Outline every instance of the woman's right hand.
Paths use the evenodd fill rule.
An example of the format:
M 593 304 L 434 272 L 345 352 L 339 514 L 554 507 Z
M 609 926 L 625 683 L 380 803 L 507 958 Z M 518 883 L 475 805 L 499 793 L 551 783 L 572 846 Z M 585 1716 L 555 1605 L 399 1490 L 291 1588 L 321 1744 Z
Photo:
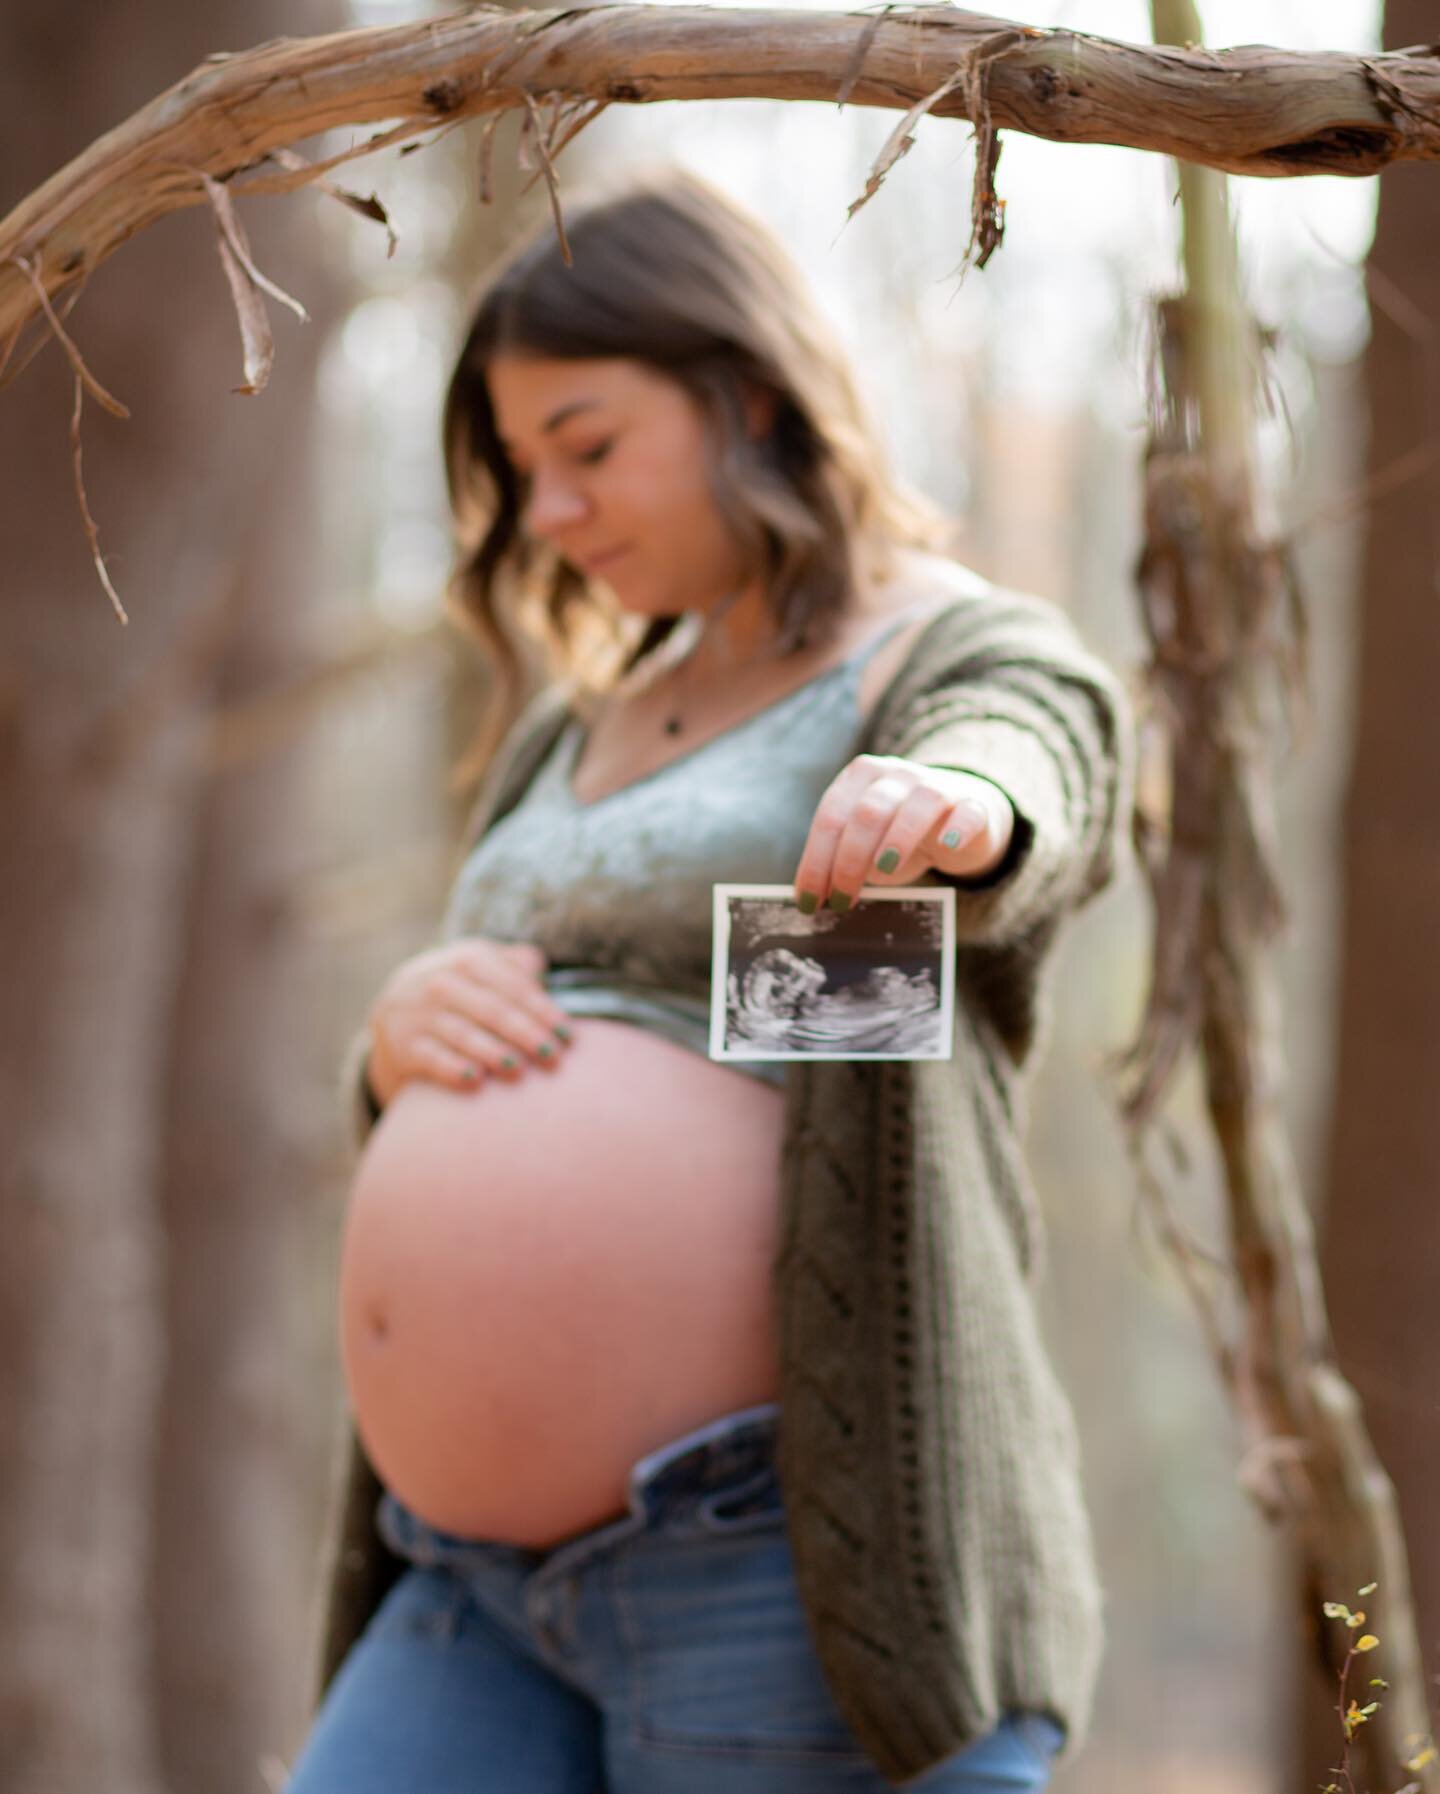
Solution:
M 409 1079 L 422 1078 L 456 1090 L 474 1090 L 491 1075 L 509 1081 L 521 1076 L 526 1063 L 552 1070 L 571 1037 L 566 1014 L 550 997 L 541 982 L 547 961 L 542 949 L 527 943 L 502 943 L 468 935 L 403 960 L 383 986 L 367 1017 L 371 1046 L 367 1077 L 376 1098 L 384 1106 Z

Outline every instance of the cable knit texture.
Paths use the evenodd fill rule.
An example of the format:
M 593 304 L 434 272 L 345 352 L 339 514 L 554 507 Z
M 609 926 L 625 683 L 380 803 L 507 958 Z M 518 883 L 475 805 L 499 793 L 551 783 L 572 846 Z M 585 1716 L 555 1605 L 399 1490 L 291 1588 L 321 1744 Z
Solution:
M 1018 819 L 1005 861 L 982 879 L 956 880 L 957 991 L 954 1059 L 948 1062 L 793 1062 L 787 1082 L 776 1293 L 781 1355 L 779 1467 L 796 1578 L 827 1684 L 855 1737 L 890 1784 L 903 1787 L 992 1728 L 1007 1708 L 1046 1709 L 1065 1725 L 1067 1758 L 1085 1739 L 1102 1646 L 1101 1602 L 1071 1410 L 1045 1352 L 1033 1299 L 1043 1238 L 1022 1148 L 1025 1071 L 1044 1032 L 1042 965 L 1063 919 L 1110 882 L 1120 856 L 1134 788 L 1132 725 L 1122 686 L 1049 602 L 987 586 L 946 607 L 922 631 L 858 737 L 854 749 L 976 772 L 1006 791 Z M 353 1433 L 331 1564 L 322 1690 L 400 1567 L 373 1530 L 378 1484 Z M 568 714 L 559 695 L 546 692 L 526 711 L 480 793 L 460 854 L 519 796 Z M 363 1083 L 366 1039 L 353 1040 L 344 1072 L 358 1142 L 375 1120 Z

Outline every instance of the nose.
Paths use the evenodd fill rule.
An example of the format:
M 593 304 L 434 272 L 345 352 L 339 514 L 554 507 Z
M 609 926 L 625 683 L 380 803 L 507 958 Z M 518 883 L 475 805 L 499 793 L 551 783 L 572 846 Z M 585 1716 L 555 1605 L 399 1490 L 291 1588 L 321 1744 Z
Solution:
M 573 527 L 586 521 L 589 514 L 589 503 L 583 494 L 561 475 L 537 472 L 532 478 L 522 514 L 522 526 L 532 535 L 556 541 Z

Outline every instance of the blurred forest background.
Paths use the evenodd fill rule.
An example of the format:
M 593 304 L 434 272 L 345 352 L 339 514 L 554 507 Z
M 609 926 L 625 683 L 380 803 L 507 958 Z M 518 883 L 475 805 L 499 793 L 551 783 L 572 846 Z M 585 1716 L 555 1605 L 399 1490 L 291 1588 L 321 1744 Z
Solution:
M 0 924 L 6 996 L 0 1055 L 4 1253 L 0 1263 L 0 1785 L 19 1794 L 253 1794 L 280 1787 L 306 1724 L 318 1625 L 318 1546 L 344 1421 L 333 1297 L 338 1231 L 353 1160 L 337 1078 L 341 1050 L 391 966 L 434 938 L 461 811 L 446 774 L 485 690 L 475 655 L 440 616 L 448 550 L 438 438 L 438 400 L 469 298 L 499 244 L 545 213 L 544 183 L 522 195 L 508 125 L 497 141 L 495 205 L 478 205 L 479 126 L 467 126 L 404 158 L 392 150 L 344 170 L 345 185 L 383 198 L 400 242 L 313 191 L 245 206 L 258 263 L 310 308 L 309 327 L 278 311 L 276 373 L 262 397 L 236 399 L 241 349 L 206 213 L 172 214 L 101 268 L 69 323 L 96 375 L 132 407 L 127 423 L 87 407 L 83 431 L 88 496 L 130 623 L 121 630 L 92 570 L 71 486 L 68 366 L 52 346 L 0 400 Z M 1250 302 L 1274 334 L 1275 403 L 1263 444 L 1278 526 L 1296 532 L 1313 640 L 1314 731 L 1279 769 L 1279 827 L 1293 920 L 1284 948 L 1287 1106 L 1300 1169 L 1322 1231 L 1339 1354 L 1402 1496 L 1428 1671 L 1440 1670 L 1435 1309 L 1420 1281 L 1433 1259 L 1440 1120 L 1429 1069 L 1440 1040 L 1440 739 L 1429 725 L 1440 653 L 1436 616 L 1436 173 L 1409 165 L 1376 180 L 1233 181 Z M 663 155 L 720 182 L 781 230 L 852 349 L 900 467 L 962 520 L 973 567 L 1061 602 L 1111 663 L 1132 676 L 1145 651 L 1134 592 L 1151 305 L 1178 277 L 1174 167 L 1158 157 L 1007 137 L 999 169 L 1008 235 L 987 269 L 957 280 L 970 212 L 970 130 L 932 119 L 871 204 L 845 225 L 893 115 L 738 101 L 610 110 L 560 161 L 561 182 Z M 1030 1156 L 1052 1231 L 1045 1322 L 1078 1416 L 1109 1601 L 1110 1643 L 1091 1748 L 1055 1781 L 1060 1794 L 1241 1794 L 1317 1784 L 1308 1767 L 1338 1755 L 1338 1727 L 1308 1661 L 1292 1559 L 1236 1486 L 1236 1434 L 1185 1295 L 1140 1212 L 1103 1062 L 1132 1038 L 1147 983 L 1148 903 L 1136 875 L 1079 918 L 1058 952 L 1055 1023 L 1033 1093 Z M 413 0 L 212 0 L 107 10 L 55 0 L 0 16 L 0 211 L 212 51 L 440 11 Z M 1209 0 L 1206 40 L 1365 50 L 1382 41 L 1379 0 Z M 1187 1226 L 1223 1253 L 1224 1218 L 1193 1072 L 1170 1109 L 1191 1156 L 1174 1189 Z M 1144 0 L 1031 0 L 1014 17 L 1141 40 L 1151 36 Z M 1390 0 L 1387 46 L 1434 35 L 1433 6 Z

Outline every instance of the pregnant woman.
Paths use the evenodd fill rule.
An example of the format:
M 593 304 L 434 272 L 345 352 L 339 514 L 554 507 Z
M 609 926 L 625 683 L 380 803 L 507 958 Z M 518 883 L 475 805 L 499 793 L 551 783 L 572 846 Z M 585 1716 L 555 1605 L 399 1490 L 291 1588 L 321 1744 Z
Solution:
M 756 221 L 694 177 L 664 172 L 571 209 L 572 268 L 547 235 L 521 247 L 486 287 L 446 395 L 444 437 L 460 555 L 451 596 L 495 659 L 497 699 L 470 760 L 489 759 L 437 943 L 393 970 L 350 1057 L 361 1159 L 346 1213 L 340 1268 L 341 1343 L 354 1435 L 331 1577 L 322 1702 L 289 1784 L 292 1794 L 799 1794 L 917 1785 L 940 1794 L 1045 1787 L 1054 1755 L 1083 1737 L 1100 1652 L 1100 1603 L 1070 1411 L 1042 1349 L 1033 1303 L 1039 1229 L 1017 1134 L 1039 1015 L 1037 977 L 1059 923 L 1112 877 L 1131 781 L 1128 709 L 1118 684 L 1051 604 L 994 589 L 944 556 L 942 521 L 891 481 L 840 354 L 784 252 Z M 707 1057 L 713 883 L 783 883 L 803 911 L 854 904 L 866 886 L 943 881 L 957 892 L 954 1058 L 943 1062 L 714 1063 Z M 513 695 L 543 652 L 550 680 L 517 716 Z

